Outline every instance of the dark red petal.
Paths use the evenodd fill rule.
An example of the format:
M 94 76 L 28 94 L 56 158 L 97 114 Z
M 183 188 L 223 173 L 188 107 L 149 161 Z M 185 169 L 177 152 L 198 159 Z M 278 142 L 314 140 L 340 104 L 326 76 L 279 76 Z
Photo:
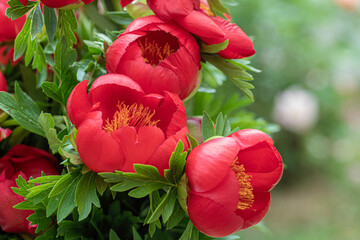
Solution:
M 199 11 L 193 10 L 195 11 L 191 11 L 188 15 L 184 16 L 177 17 L 174 19 L 177 23 L 190 32 L 200 37 L 201 38 L 213 38 L 217 39 L 218 38 L 223 39 L 225 35 L 225 34 L 211 18 L 205 14 Z
M 0 226 L 2 230 L 10 233 L 29 232 L 30 234 L 34 234 L 34 229 L 28 229 L 29 221 L 25 219 L 34 212 L 30 210 L 22 210 L 14 209 L 13 206 L 23 201 L 24 201 L 24 197 L 16 194 L 12 191 L 11 187 L 16 187 L 15 179 L 11 179 L 0 182 L 0 203 L 1 201 L 0 208 Z
M 119 64 L 130 43 L 132 43 L 138 38 L 142 36 L 141 34 L 136 34 L 130 33 L 126 34 L 122 33 L 118 38 L 118 39 L 113 42 L 108 49 L 106 53 L 106 68 L 108 73 L 116 73 Z
M 100 108 L 104 122 L 107 118 L 112 119 L 114 114 L 117 109 L 117 105 L 122 102 L 128 105 L 131 105 L 138 102 L 144 94 L 140 86 L 130 78 L 127 76 L 119 74 L 108 74 L 100 77 L 95 81 L 91 88 L 89 92 L 89 98 L 93 104 L 100 103 Z
M 207 192 L 204 192 L 200 194 L 203 198 L 204 197 L 208 198 L 232 211 L 236 210 L 239 199 L 239 184 L 234 171 L 233 171 L 229 168 L 228 174 L 226 176 L 222 182 L 220 183 L 214 188 Z
M 225 137 L 220 138 L 216 138 L 208 141 L 194 148 L 189 155 L 187 160 L 186 169 L 186 174 L 188 178 L 190 190 L 197 192 L 205 192 L 210 190 L 217 186 L 222 182 L 227 175 L 230 167 L 234 161 L 236 157 L 239 150 L 238 144 L 231 138 Z
M 164 99 L 161 103 L 154 116 L 155 119 L 162 119 L 158 122 L 157 126 L 165 131 L 167 138 L 175 134 L 186 125 L 186 112 L 185 107 L 183 103 L 177 95 L 168 92 L 164 92 Z
M 87 113 L 91 111 L 92 106 L 88 98 L 87 93 L 87 86 L 88 80 L 85 80 L 76 85 L 74 89 L 72 91 L 68 99 L 67 104 L 67 110 L 70 121 L 74 124 L 77 129 L 82 122 L 83 122 L 85 117 Z
M 245 171 L 247 174 L 252 176 L 251 181 L 252 186 L 254 187 L 255 191 L 269 191 L 277 184 L 281 177 L 283 168 L 282 160 L 277 150 L 273 146 L 266 142 L 261 142 L 253 146 L 240 151 L 238 157 L 239 163 L 244 165 Z
M 95 172 L 112 172 L 116 170 L 121 170 L 125 163 L 125 158 L 122 152 L 121 148 L 115 139 L 109 134 L 105 132 L 102 128 L 102 119 L 101 112 L 98 111 L 87 114 L 85 122 L 84 120 L 78 129 L 76 143 L 78 150 L 80 156 L 85 165 Z
M 233 233 L 237 231 L 243 224 L 243 218 L 235 214 L 235 212 L 230 210 L 222 205 L 217 203 L 212 200 L 202 196 L 202 194 L 190 193 L 188 199 L 188 213 L 190 219 L 198 230 L 203 233 L 212 237 L 224 237 Z
M 0 70 L 0 91 L 4 91 L 7 92 L 7 83 L 4 76 Z
M 120 0 L 120 3 L 122 7 L 125 7 L 133 1 L 135 0 Z
M 188 14 L 196 7 L 198 7 L 200 3 L 200 0 L 183 0 L 179 1 L 159 0 L 147 0 L 147 3 L 156 15 L 163 19 L 172 19 L 176 16 L 184 16 Z
M 268 211 L 270 207 L 270 192 L 254 192 L 254 202 L 251 208 L 244 210 L 238 210 L 237 209 L 236 214 L 244 219 L 244 223 L 241 227 L 237 229 L 237 231 L 245 229 L 257 224 L 258 223 L 264 218 Z
M 123 127 L 116 131 L 111 134 L 117 141 L 122 150 L 125 157 L 125 165 L 121 169 L 121 171 L 128 172 L 134 172 L 133 163 L 145 164 L 149 158 L 159 147 L 163 143 L 165 139 L 164 133 L 158 127 L 152 126 L 147 126 L 139 128 L 138 133 L 134 127 Z
M 28 6 L 27 5 L 28 0 L 19 0 L 24 6 Z
M 252 41 L 237 25 L 219 17 L 211 17 L 211 18 L 221 30 L 225 33 L 225 37 L 223 39 L 217 38 L 200 37 L 202 41 L 209 45 L 213 44 L 217 44 L 224 41 L 224 40 L 229 39 L 229 43 L 226 49 L 219 52 L 218 55 L 224 58 L 233 59 L 237 59 L 251 56 L 255 54 L 255 50 L 254 50 Z
M 158 168 L 159 172 L 163 177 L 164 175 L 164 171 L 165 169 L 169 169 L 169 160 L 172 153 L 180 140 L 184 143 L 184 151 L 187 151 L 189 147 L 188 141 L 186 137 L 186 133 L 188 133 L 188 129 L 185 125 L 183 128 L 174 135 L 173 135 L 165 140 L 163 144 L 161 144 L 154 154 L 150 157 L 146 164 L 155 166 Z
M 259 130 L 253 129 L 244 129 L 236 132 L 228 136 L 233 138 L 237 141 L 240 146 L 241 150 L 246 148 L 249 147 L 253 146 L 258 143 L 261 142 L 265 141 L 273 145 L 273 140 L 265 133 Z

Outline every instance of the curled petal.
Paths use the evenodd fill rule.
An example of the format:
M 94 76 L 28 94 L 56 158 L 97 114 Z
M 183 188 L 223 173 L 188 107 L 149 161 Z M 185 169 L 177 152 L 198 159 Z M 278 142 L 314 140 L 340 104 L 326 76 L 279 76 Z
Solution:
M 240 216 L 244 219 L 244 224 L 235 231 L 238 231 L 243 230 L 257 224 L 258 223 L 264 218 L 268 211 L 270 207 L 270 192 L 254 192 L 254 201 L 251 208 L 244 210 L 238 210 L 237 209 L 236 214 Z
M 251 183 L 254 188 L 258 191 L 269 191 L 277 184 L 280 179 L 282 175 L 283 167 L 282 160 L 280 156 L 275 147 L 266 142 L 261 142 L 253 146 L 240 151 L 238 155 L 238 159 L 240 163 L 244 165 L 246 173 L 252 176 Z
M 237 141 L 240 146 L 240 150 L 256 145 L 257 143 L 264 142 L 264 141 L 269 143 L 269 144 L 273 145 L 273 140 L 265 133 L 259 130 L 253 129 L 245 129 L 237 131 L 229 136 L 230 137 Z
M 136 21 L 132 21 L 127 27 L 124 32 L 125 33 L 127 33 L 135 31 L 140 29 L 145 31 L 154 26 L 155 26 L 160 23 L 160 24 L 164 23 L 161 19 L 154 15 L 149 16 L 143 17 L 136 19 Z
M 216 138 L 208 141 L 198 146 L 193 149 L 188 157 L 186 167 L 186 174 L 188 178 L 189 182 L 189 187 L 196 192 L 204 192 L 208 191 L 212 189 L 222 182 L 228 173 L 231 165 L 234 161 L 236 157 L 239 150 L 239 145 L 231 138 L 225 137 L 223 138 Z
M 79 154 L 87 167 L 96 172 L 112 172 L 115 170 L 121 170 L 125 163 L 125 158 L 119 145 L 115 139 L 109 134 L 105 132 L 102 128 L 102 119 L 101 112 L 96 111 L 88 114 L 78 129 L 76 141 L 77 146 Z
M 195 11 L 191 11 L 188 15 L 174 18 L 175 21 L 184 28 L 190 32 L 198 36 L 202 39 L 203 38 L 207 38 L 222 39 L 225 37 L 225 33 L 223 31 L 210 17 L 203 13 L 199 11 L 193 10 Z
M 195 193 L 190 193 L 188 199 L 188 209 L 189 217 L 197 229 L 201 232 L 212 237 L 224 237 L 233 233 L 237 231 L 243 225 L 244 221 L 242 217 L 235 214 L 235 212 L 216 202 L 208 198 L 199 195 Z
M 67 106 L 67 110 L 70 121 L 74 124 L 77 129 L 84 120 L 86 114 L 90 112 L 92 106 L 87 96 L 87 85 L 88 81 L 86 80 L 81 82 L 77 85 L 75 87 L 71 93 L 68 99 Z

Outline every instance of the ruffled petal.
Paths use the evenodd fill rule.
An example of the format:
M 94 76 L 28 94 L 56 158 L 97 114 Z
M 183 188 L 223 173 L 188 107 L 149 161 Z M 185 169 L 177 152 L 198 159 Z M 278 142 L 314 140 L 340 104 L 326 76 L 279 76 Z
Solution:
M 105 132 L 102 128 L 102 119 L 101 112 L 98 111 L 87 114 L 85 122 L 84 120 L 78 129 L 76 143 L 78 150 L 80 156 L 85 165 L 95 172 L 112 172 L 116 170 L 121 170 L 125 163 L 125 157 L 117 141 L 109 134 Z
M 164 133 L 158 127 L 152 126 L 147 126 L 139 128 L 138 133 L 134 127 L 124 127 L 112 133 L 111 136 L 114 137 L 120 146 L 125 157 L 125 164 L 120 170 L 126 172 L 134 172 L 133 163 L 145 164 L 148 159 L 159 147 L 163 143 L 165 139 Z
M 137 30 L 147 30 L 146 26 L 151 28 L 155 25 L 160 23 L 164 23 L 161 19 L 154 15 L 150 15 L 152 16 L 147 16 L 139 18 L 138 18 L 134 21 L 133 21 L 128 25 L 123 34 L 124 34 L 136 31 Z M 137 31 L 136 34 L 138 33 Z M 120 36 L 122 36 L 121 34 Z
M 236 132 L 228 136 L 233 138 L 237 141 L 240 146 L 240 150 L 242 150 L 248 147 L 254 146 L 256 144 L 264 141 L 269 143 L 269 144 L 273 145 L 273 140 L 265 133 L 259 130 L 253 129 L 245 129 L 237 131 Z
M 217 186 L 222 182 L 227 175 L 231 166 L 235 159 L 239 150 L 238 144 L 231 138 L 225 137 L 220 138 L 216 138 L 208 141 L 194 148 L 189 155 L 187 160 L 186 169 L 186 174 L 188 178 L 189 182 L 189 187 L 196 192 L 205 192 L 210 190 Z
M 188 211 L 190 219 L 198 230 L 203 233 L 212 237 L 224 237 L 231 234 L 235 232 L 243 225 L 244 221 L 241 216 L 237 215 L 233 211 L 214 201 L 208 198 L 204 197 L 200 194 L 194 193 L 190 193 L 188 197 Z
M 85 80 L 76 85 L 69 97 L 67 103 L 67 110 L 70 121 L 74 124 L 77 129 L 84 120 L 86 114 L 90 112 L 92 106 L 88 98 L 87 93 L 87 86 L 88 80 Z
M 270 193 L 268 192 L 254 192 L 254 201 L 251 208 L 244 210 L 238 210 L 237 209 L 236 214 L 244 219 L 244 224 L 237 229 L 236 231 L 244 230 L 245 229 L 257 224 L 258 223 L 264 218 L 268 211 L 270 207 Z
M 222 39 L 225 37 L 225 33 L 222 30 L 210 17 L 203 13 L 199 11 L 193 10 L 195 11 L 191 11 L 188 15 L 174 18 L 175 21 L 184 28 L 190 32 L 200 37 L 201 38 L 213 38 L 217 39 L 218 38 Z
M 251 181 L 250 181 L 252 185 L 256 191 L 269 191 L 277 184 L 280 179 L 282 175 L 283 167 L 282 160 L 280 156 L 275 147 L 266 142 L 261 142 L 253 146 L 240 151 L 238 157 L 239 163 L 244 165 L 245 171 L 247 174 L 252 176 Z
M 164 171 L 165 169 L 169 169 L 169 160 L 172 153 L 175 149 L 176 146 L 180 140 L 184 143 L 184 151 L 187 151 L 189 147 L 188 141 L 186 135 L 188 132 L 188 130 L 186 126 L 179 131 L 174 135 L 166 139 L 163 144 L 161 144 L 154 154 L 150 157 L 146 164 L 156 166 L 162 176 L 164 176 Z

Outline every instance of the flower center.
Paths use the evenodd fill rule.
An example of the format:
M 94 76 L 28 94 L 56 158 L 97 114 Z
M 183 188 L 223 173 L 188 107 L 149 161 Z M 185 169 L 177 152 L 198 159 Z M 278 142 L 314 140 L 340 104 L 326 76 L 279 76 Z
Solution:
M 117 105 L 118 110 L 115 112 L 112 120 L 108 119 L 105 122 L 105 126 L 102 127 L 106 132 L 110 134 L 114 131 L 126 126 L 132 126 L 138 128 L 145 126 L 155 126 L 161 120 L 151 120 L 155 113 L 155 110 L 151 110 L 149 107 L 145 107 L 141 104 L 135 103 L 131 105 L 126 105 L 123 101 Z
M 239 201 L 237 205 L 237 209 L 242 210 L 243 210 L 247 209 L 251 207 L 254 201 L 253 187 L 252 186 L 250 182 L 251 178 L 251 175 L 247 175 L 245 172 L 245 169 L 242 163 L 241 166 L 238 161 L 238 158 L 236 158 L 231 166 L 232 170 L 235 172 L 239 185 Z
M 155 67 L 164 60 L 170 55 L 178 50 L 179 44 L 177 38 L 169 33 L 162 31 L 150 31 L 144 36 L 137 39 L 137 42 L 142 52 L 142 56 L 144 59 L 145 63 L 150 64 Z

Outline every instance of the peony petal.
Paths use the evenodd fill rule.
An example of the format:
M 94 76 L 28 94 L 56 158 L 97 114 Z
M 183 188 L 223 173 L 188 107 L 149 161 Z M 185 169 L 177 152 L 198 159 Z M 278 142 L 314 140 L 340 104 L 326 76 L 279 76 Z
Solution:
M 9 179 L 4 181 L 0 182 L 0 190 L 1 194 L 0 195 L 0 225 L 2 230 L 8 232 L 12 233 L 25 232 L 29 232 L 30 234 L 34 234 L 34 228 L 29 231 L 28 226 L 29 222 L 26 218 L 34 212 L 30 210 L 22 210 L 14 209 L 13 206 L 23 201 L 24 201 L 24 197 L 16 194 L 12 191 L 11 187 L 16 187 L 15 179 Z
M 72 91 L 68 99 L 67 104 L 67 110 L 70 121 L 74 124 L 77 129 L 82 122 L 83 122 L 86 115 L 88 113 L 91 111 L 91 104 L 87 96 L 87 86 L 88 80 L 85 80 L 76 85 L 75 87 Z
M 165 132 L 167 137 L 169 137 L 175 134 L 186 125 L 186 112 L 185 107 L 183 103 L 177 95 L 165 91 L 164 95 L 164 99 L 161 103 L 154 116 L 155 119 L 161 119 L 161 121 L 156 125 L 160 128 Z
M 273 140 L 265 133 L 259 130 L 253 129 L 244 129 L 236 132 L 228 136 L 234 138 L 238 143 L 240 145 L 240 149 L 242 150 L 248 147 L 250 147 L 260 142 L 266 141 L 270 144 L 273 144 Z
M 0 91 L 4 91 L 7 92 L 7 83 L 5 78 L 1 71 L 0 72 Z
M 186 135 L 188 132 L 188 130 L 186 126 L 179 131 L 174 135 L 166 139 L 163 144 L 161 144 L 154 154 L 150 157 L 146 164 L 152 165 L 157 167 L 161 175 L 164 176 L 164 171 L 165 169 L 169 169 L 169 160 L 172 153 L 180 140 L 184 143 L 184 151 L 188 151 L 189 145 Z
M 240 227 L 236 231 L 243 230 L 257 224 L 258 223 L 264 218 L 268 211 L 270 207 L 270 193 L 268 192 L 254 192 L 254 202 L 251 208 L 244 210 L 238 210 L 237 209 L 236 214 L 244 219 L 244 224 Z
M 125 7 L 129 4 L 135 0 L 120 0 L 120 3 L 122 7 Z
M 147 126 L 139 128 L 138 133 L 134 127 L 123 127 L 116 131 L 111 134 L 121 147 L 126 161 L 124 165 L 121 169 L 121 171 L 128 172 L 134 172 L 133 163 L 145 164 L 148 159 L 159 147 L 163 143 L 165 139 L 164 133 L 158 127 L 152 126 Z
M 119 145 L 115 139 L 109 134 L 105 132 L 102 128 L 102 119 L 101 112 L 97 111 L 87 114 L 85 122 L 84 120 L 78 129 L 76 143 L 78 150 L 80 156 L 83 161 L 87 167 L 96 172 L 112 172 L 116 170 L 121 170 L 125 163 L 125 158 L 123 153 Z
M 225 36 L 225 34 L 211 18 L 205 14 L 199 11 L 194 10 L 189 13 L 189 14 L 185 16 L 175 17 L 174 20 L 175 21 L 184 28 L 190 32 L 200 37 L 201 38 L 218 38 L 223 39 Z
M 273 146 L 266 142 L 261 142 L 251 147 L 247 148 L 239 152 L 238 157 L 239 163 L 243 164 L 247 174 L 252 176 L 251 181 L 252 186 L 258 191 L 269 191 L 277 184 L 281 177 L 283 169 L 282 159 L 277 151 Z
M 238 144 L 231 138 L 225 137 L 221 137 L 210 140 L 194 148 L 189 155 L 187 160 L 186 169 L 186 174 L 188 178 L 189 182 L 189 186 L 193 191 L 198 192 L 205 192 L 210 190 L 217 186 L 222 182 L 228 173 L 231 165 L 234 161 L 236 157 L 239 150 Z
M 223 50 L 218 53 L 221 57 L 229 59 L 238 59 L 251 56 L 255 54 L 255 52 L 252 40 L 235 24 L 228 21 L 219 17 L 211 17 L 215 24 L 225 33 L 225 37 L 223 39 L 219 38 L 207 37 L 200 37 L 201 40 L 210 45 L 213 44 L 217 44 L 222 42 L 227 39 L 229 39 L 229 43 L 226 49 Z
M 171 19 L 177 16 L 185 16 L 189 14 L 194 8 L 199 8 L 200 2 L 200 0 L 183 0 L 179 1 L 159 0 L 147 0 L 147 3 L 156 15 L 163 19 Z
M 122 102 L 128 105 L 138 102 L 144 94 L 141 88 L 137 83 L 127 76 L 119 74 L 109 74 L 101 76 L 97 79 L 91 88 L 89 92 L 89 98 L 93 104 L 100 103 L 100 108 L 104 122 L 107 118 L 112 119 L 114 114 L 117 109 L 117 105 Z
M 235 214 L 234 212 L 218 203 L 217 203 L 212 200 L 202 196 L 201 194 L 194 193 L 190 193 L 188 199 L 188 213 L 190 219 L 198 230 L 203 233 L 212 237 L 224 237 L 231 234 L 235 232 L 243 225 L 243 221 L 242 217 Z
M 209 199 L 210 199 L 215 202 L 232 211 L 236 211 L 237 205 L 239 201 L 239 185 L 235 172 L 230 169 L 229 170 L 223 181 L 220 183 L 214 188 L 207 192 L 202 192 L 200 195 Z
M 164 23 L 161 19 L 154 15 L 150 15 L 152 16 L 148 16 L 135 19 L 137 20 L 131 22 L 127 27 L 124 32 L 124 34 L 132 32 L 138 30 L 147 30 L 146 27 L 151 27 L 159 23 Z M 138 33 L 137 31 L 136 33 Z M 122 36 L 121 34 L 120 36 Z

